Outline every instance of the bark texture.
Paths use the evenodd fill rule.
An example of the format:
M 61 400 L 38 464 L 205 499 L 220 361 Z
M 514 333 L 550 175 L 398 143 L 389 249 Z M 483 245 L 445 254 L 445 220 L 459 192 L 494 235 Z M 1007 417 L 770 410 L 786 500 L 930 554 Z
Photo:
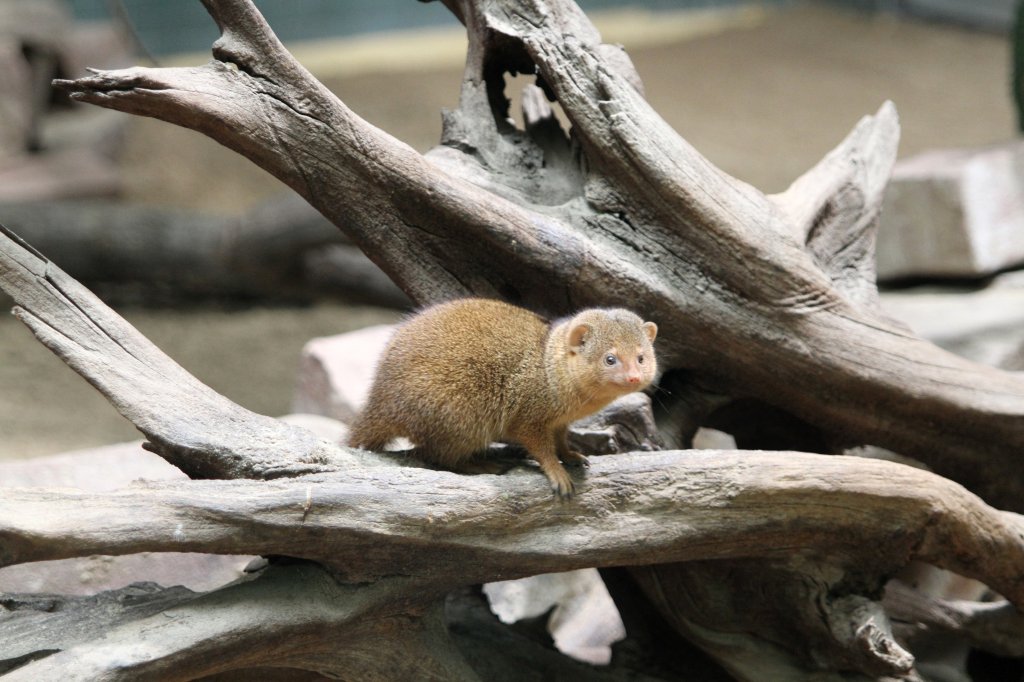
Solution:
M 981 580 L 1005 600 L 996 608 L 904 600 L 903 615 L 1005 653 L 1024 603 L 1024 528 L 1018 458 L 1024 444 L 1024 379 L 946 354 L 878 313 L 873 270 L 874 228 L 900 134 L 895 107 L 887 102 L 782 195 L 767 196 L 714 167 L 660 119 L 644 99 L 641 81 L 621 48 L 607 44 L 569 0 L 445 0 L 467 29 L 469 43 L 459 108 L 445 113 L 442 145 L 424 157 L 357 116 L 292 59 L 248 0 L 203 0 L 222 32 L 208 64 L 194 68 L 109 70 L 58 84 L 76 99 L 193 128 L 243 154 L 288 184 L 349 236 L 416 301 L 426 303 L 465 294 L 499 297 L 556 316 L 590 304 L 631 306 L 659 324 L 660 383 L 654 414 L 643 400 L 582 429 L 576 442 L 615 452 L 666 442 L 686 446 L 698 426 L 711 423 L 734 432 L 745 447 L 779 449 L 702 452 L 679 449 L 598 458 L 568 504 L 552 500 L 535 470 L 472 477 L 402 465 L 400 458 L 347 450 L 291 425 L 248 412 L 197 382 L 70 277 L 7 231 L 0 242 L 0 280 L 31 330 L 138 426 L 155 452 L 200 481 L 136 487 L 112 494 L 13 489 L 0 503 L 0 564 L 145 550 L 256 553 L 280 557 L 258 577 L 200 596 L 151 591 L 143 602 L 175 601 L 172 608 L 89 616 L 69 601 L 49 617 L 47 638 L 29 630 L 40 609 L 28 598 L 13 598 L 0 613 L 0 656 L 13 678 L 184 679 L 265 665 L 299 668 L 342 679 L 491 679 L 497 656 L 473 650 L 443 607 L 444 594 L 475 583 L 590 566 L 628 566 L 613 589 L 621 611 L 661 622 L 661 658 L 679 636 L 694 642 L 740 679 L 918 679 L 910 638 L 895 635 L 882 595 L 888 578 L 915 560 Z M 924 462 L 932 472 L 881 461 L 792 451 L 838 452 L 864 443 L 883 446 Z M 536 75 L 524 96 L 524 130 L 510 122 L 503 77 L 510 72 Z M 556 120 L 553 100 L 572 123 L 567 134 Z M 143 643 L 129 658 L 124 642 Z

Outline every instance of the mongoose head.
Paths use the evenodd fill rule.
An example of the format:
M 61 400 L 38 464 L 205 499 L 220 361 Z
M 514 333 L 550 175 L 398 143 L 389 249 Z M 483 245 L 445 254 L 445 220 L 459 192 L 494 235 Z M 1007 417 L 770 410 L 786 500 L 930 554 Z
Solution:
M 653 345 L 657 332 L 657 326 L 624 309 L 588 309 L 582 311 L 560 326 L 565 336 L 564 351 L 567 355 L 568 373 L 576 385 L 585 393 L 607 400 L 647 387 L 655 377 L 657 366 Z

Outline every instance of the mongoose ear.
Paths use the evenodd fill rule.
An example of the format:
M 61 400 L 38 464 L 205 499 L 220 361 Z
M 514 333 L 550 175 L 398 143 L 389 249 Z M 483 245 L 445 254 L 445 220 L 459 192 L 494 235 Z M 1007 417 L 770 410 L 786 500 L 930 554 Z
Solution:
M 578 353 L 581 349 L 588 335 L 592 330 L 591 325 L 584 323 L 578 323 L 570 329 L 568 336 L 568 346 L 573 353 Z
M 658 329 L 657 325 L 655 323 L 648 321 L 643 324 L 642 327 L 650 342 L 654 341 L 656 337 Z

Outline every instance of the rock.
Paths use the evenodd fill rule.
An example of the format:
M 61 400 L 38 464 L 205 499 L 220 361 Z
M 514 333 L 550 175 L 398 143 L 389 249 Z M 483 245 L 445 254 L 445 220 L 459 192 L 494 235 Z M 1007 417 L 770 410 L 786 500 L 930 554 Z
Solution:
M 295 396 L 293 400 L 293 412 L 327 416 L 345 423 L 350 422 L 363 404 L 369 391 L 378 359 L 394 329 L 394 325 L 379 325 L 344 334 L 314 339 L 307 343 L 302 352 Z
M 938 150 L 897 162 L 883 205 L 877 240 L 877 273 L 880 280 L 914 277 L 978 277 L 1024 262 L 1024 141 L 1015 141 L 1001 145 L 980 149 Z
M 29 459 L 0 463 L 0 487 L 65 487 L 97 492 L 105 492 L 125 487 L 138 480 L 159 480 L 186 479 L 185 474 L 155 454 L 143 449 L 141 440 Z
M 1024 288 L 1007 283 L 972 292 L 957 293 L 932 289 L 882 293 L 881 304 L 886 314 L 906 324 L 917 334 L 954 353 L 980 363 L 1013 371 L 1024 371 Z
M 611 657 L 611 644 L 625 637 L 625 630 L 617 610 L 596 569 L 585 569 L 563 573 L 538 575 L 518 580 L 492 583 L 482 586 L 492 611 L 505 623 L 512 623 L 541 615 L 555 607 L 547 623 L 558 650 L 577 659 L 598 665 L 607 665 Z
M 737 447 L 735 438 L 731 435 L 722 431 L 706 427 L 702 427 L 697 430 L 694 436 L 692 445 L 693 449 L 729 450 L 736 449 Z

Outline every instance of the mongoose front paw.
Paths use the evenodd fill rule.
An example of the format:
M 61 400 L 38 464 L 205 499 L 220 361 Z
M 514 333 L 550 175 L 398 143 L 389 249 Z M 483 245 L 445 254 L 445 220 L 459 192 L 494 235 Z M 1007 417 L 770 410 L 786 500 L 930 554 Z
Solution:
M 553 492 L 559 497 L 563 499 L 570 499 L 573 495 L 575 491 L 575 486 L 568 473 L 560 466 L 558 470 L 546 473 L 550 481 Z
M 583 467 L 589 467 L 589 459 L 584 455 L 576 451 L 568 451 L 563 454 L 561 458 L 563 463 L 567 465 Z

